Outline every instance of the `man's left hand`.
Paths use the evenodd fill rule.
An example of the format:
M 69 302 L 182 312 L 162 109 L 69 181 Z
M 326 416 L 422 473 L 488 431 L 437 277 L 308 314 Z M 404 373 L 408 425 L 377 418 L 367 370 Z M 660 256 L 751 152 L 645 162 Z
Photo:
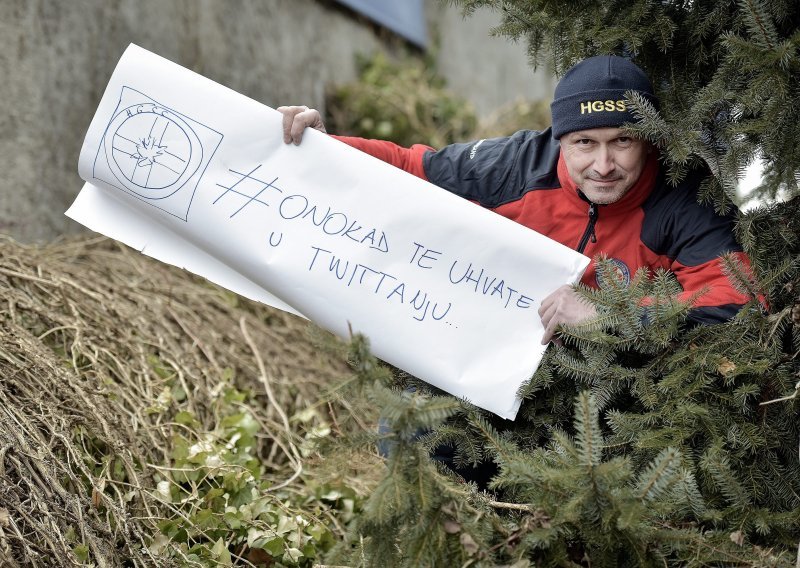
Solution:
M 575 324 L 596 317 L 597 312 L 594 306 L 578 295 L 576 291 L 569 285 L 563 285 L 543 300 L 538 311 L 545 331 L 542 341 L 543 346 L 552 340 L 558 325 L 563 324 Z

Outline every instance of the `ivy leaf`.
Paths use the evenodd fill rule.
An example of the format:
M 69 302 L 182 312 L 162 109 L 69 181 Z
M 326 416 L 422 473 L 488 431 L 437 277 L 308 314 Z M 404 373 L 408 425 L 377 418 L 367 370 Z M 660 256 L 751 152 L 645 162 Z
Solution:
M 304 556 L 301 550 L 290 546 L 286 552 L 286 554 L 293 562 L 298 563 L 300 559 Z
M 228 550 L 224 540 L 220 537 L 215 543 L 211 550 L 211 553 L 218 563 L 218 565 L 227 566 L 232 566 L 232 561 L 230 553 Z
M 318 524 L 311 525 L 306 531 L 314 540 L 318 541 L 322 541 L 325 535 L 329 532 L 328 529 L 323 526 Z
M 242 525 L 242 521 L 237 513 L 229 512 L 224 512 L 224 520 L 227 525 L 233 530 L 239 529 Z
M 192 521 L 197 527 L 202 529 L 211 528 L 215 525 L 214 512 L 212 509 L 201 509 L 192 517 Z
M 283 553 L 285 549 L 286 545 L 284 539 L 280 537 L 277 537 L 265 543 L 261 548 L 265 550 L 270 553 L 274 557 L 280 557 Z
M 279 519 L 277 528 L 275 529 L 278 535 L 282 535 L 297 529 L 298 527 L 297 523 L 292 517 L 285 515 L 281 515 Z

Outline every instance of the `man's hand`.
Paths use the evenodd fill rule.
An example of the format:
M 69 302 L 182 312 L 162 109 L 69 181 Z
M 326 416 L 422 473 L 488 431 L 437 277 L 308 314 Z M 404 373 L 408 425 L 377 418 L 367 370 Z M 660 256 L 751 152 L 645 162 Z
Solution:
M 314 109 L 310 109 L 306 106 L 282 106 L 275 109 L 283 114 L 283 137 L 286 144 L 293 143 L 298 146 L 302 139 L 303 133 L 306 128 L 310 127 L 325 133 L 326 131 L 324 124 L 318 111 Z
M 578 295 L 570 285 L 563 285 L 543 300 L 538 311 L 545 331 L 542 341 L 543 346 L 551 341 L 559 324 L 575 324 L 597 316 L 597 310 L 592 305 Z

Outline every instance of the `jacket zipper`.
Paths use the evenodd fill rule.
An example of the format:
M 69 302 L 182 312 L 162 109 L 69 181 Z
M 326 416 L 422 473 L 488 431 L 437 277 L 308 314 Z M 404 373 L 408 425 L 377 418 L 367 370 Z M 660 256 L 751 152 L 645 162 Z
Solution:
M 589 218 L 588 223 L 576 250 L 582 254 L 590 239 L 593 243 L 597 242 L 595 232 L 595 225 L 597 220 L 598 214 L 597 206 L 593 202 L 589 202 L 588 216 Z

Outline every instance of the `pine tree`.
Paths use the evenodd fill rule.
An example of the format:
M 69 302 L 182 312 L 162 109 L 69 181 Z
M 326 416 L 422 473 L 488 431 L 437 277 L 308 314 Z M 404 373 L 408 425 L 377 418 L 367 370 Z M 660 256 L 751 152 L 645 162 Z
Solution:
M 365 513 L 351 527 L 351 539 L 337 550 L 338 558 L 362 566 L 793 566 L 800 562 L 800 412 L 800 4 L 791 0 L 580 0 L 456 0 L 468 12 L 486 6 L 503 14 L 496 33 L 527 42 L 531 62 L 553 66 L 558 75 L 586 56 L 610 53 L 631 57 L 653 80 L 661 108 L 631 96 L 642 121 L 632 129 L 656 145 L 673 182 L 697 164 L 706 164 L 712 173 L 699 196 L 723 212 L 736 201 L 735 186 L 745 168 L 758 156 L 765 161 L 764 181 L 757 191 L 769 203 L 738 217 L 737 236 L 754 263 L 755 278 L 732 257 L 724 259 L 731 279 L 753 302 L 728 324 L 687 329 L 683 324 L 690 306 L 675 300 L 679 287 L 670 273 L 636 274 L 630 285 L 580 290 L 603 316 L 593 323 L 562 328 L 563 347 L 551 347 L 538 371 L 520 392 L 525 401 L 515 422 L 503 421 L 407 377 L 390 377 L 369 354 L 362 339 L 354 341 L 353 359 L 363 392 L 397 422 L 393 433 L 382 435 L 393 442 L 385 478 L 368 501 Z M 430 450 L 451 445 L 457 466 L 467 467 L 489 461 L 497 468 L 485 491 L 459 481 L 458 474 L 429 458 Z M 640 298 L 656 297 L 644 325 Z M 612 283 L 612 267 L 601 259 L 597 269 Z M 766 299 L 769 309 L 762 311 L 758 297 Z

